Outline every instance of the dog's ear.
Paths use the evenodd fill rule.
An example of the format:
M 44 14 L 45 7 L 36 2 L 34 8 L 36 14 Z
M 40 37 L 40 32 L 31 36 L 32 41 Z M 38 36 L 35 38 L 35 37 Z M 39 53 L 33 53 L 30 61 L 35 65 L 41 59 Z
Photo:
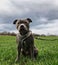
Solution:
M 29 18 L 26 19 L 30 22 L 31 22 L 33 21 Z
M 14 20 L 13 24 L 17 24 L 15 23 L 19 20 L 15 19 L 17 20 Z

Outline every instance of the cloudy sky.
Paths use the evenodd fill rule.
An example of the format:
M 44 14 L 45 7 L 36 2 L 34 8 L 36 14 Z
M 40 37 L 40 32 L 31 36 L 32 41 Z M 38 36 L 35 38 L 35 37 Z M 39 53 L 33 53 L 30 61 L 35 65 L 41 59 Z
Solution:
M 16 19 L 29 18 L 31 18 L 33 22 L 30 24 L 30 29 L 31 29 L 33 33 L 42 34 L 53 34 L 58 35 L 58 0 L 0 0 L 0 32 L 4 31 L 17 32 L 15 25 L 13 25 L 13 21 Z

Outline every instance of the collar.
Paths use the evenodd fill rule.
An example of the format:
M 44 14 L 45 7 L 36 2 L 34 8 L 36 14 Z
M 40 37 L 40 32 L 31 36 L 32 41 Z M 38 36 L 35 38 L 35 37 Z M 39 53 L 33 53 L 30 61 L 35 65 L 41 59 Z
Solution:
M 24 40 L 29 37 L 32 33 L 30 30 L 27 34 L 23 35 L 22 36 L 19 32 L 19 36 L 20 36 L 22 40 Z

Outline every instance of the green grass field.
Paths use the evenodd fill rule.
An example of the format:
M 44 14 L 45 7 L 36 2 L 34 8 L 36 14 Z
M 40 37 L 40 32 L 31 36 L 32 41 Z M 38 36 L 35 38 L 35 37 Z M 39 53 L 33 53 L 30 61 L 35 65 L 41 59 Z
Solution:
M 35 44 L 38 49 L 38 58 L 37 56 L 36 60 L 33 61 L 29 58 L 22 56 L 21 57 L 20 62 L 19 63 L 15 63 L 16 53 L 17 55 L 16 48 L 16 40 L 15 42 L 16 37 L 14 36 L 0 36 L 0 65 L 58 65 L 58 40 L 50 41 L 52 40 L 36 40 L 35 38 Z M 56 36 L 52 37 L 54 36 L 45 36 L 47 37 L 42 37 L 40 38 L 51 39 L 58 39 L 58 37 Z

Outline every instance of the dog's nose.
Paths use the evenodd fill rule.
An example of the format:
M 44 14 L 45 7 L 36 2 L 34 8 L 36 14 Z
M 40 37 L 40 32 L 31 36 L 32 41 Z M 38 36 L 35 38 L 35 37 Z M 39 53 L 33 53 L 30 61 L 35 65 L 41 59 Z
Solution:
M 22 26 L 21 24 L 21 28 L 24 28 L 23 24 Z

